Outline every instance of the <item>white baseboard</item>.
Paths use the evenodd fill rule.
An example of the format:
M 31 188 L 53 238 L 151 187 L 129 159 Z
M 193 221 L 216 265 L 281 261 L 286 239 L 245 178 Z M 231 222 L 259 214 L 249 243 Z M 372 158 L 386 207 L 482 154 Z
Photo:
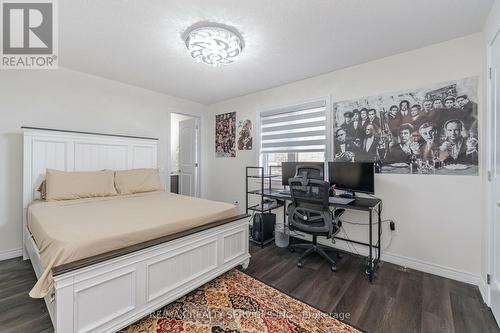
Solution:
M 420 260 L 419 259 L 411 258 L 388 252 L 382 253 L 381 260 L 405 267 L 440 276 L 458 281 L 475 285 L 479 287 L 480 282 L 481 278 L 479 274 L 475 274 L 463 271 L 449 267 Z
M 408 268 L 440 276 L 462 282 L 478 286 L 484 298 L 485 293 L 483 294 L 482 286 L 480 285 L 482 280 L 479 274 L 475 274 L 463 271 L 453 268 L 428 262 L 418 259 L 403 256 L 385 251 L 386 252 L 382 252 L 381 260 L 387 262 Z M 333 246 L 341 250 L 352 253 L 355 253 L 366 256 L 368 255 L 368 250 L 366 247 L 356 246 L 348 246 L 346 242 L 342 241 L 337 241 Z M 328 246 L 332 246 L 332 242 L 329 240 L 318 238 L 318 243 L 320 243 Z
M 482 278 L 481 277 L 478 286 L 482 297 L 485 304 L 489 306 L 491 306 L 490 302 L 489 293 L 489 288 L 486 281 Z
M 0 261 L 1 261 L 18 257 L 20 257 L 23 255 L 22 252 L 22 248 L 17 248 L 19 249 L 15 249 L 0 251 Z

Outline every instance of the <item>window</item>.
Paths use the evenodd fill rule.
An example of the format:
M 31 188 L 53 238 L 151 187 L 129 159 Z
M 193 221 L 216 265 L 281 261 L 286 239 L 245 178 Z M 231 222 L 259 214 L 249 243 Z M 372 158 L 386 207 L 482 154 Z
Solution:
M 326 133 L 326 101 L 318 101 L 286 108 L 269 111 L 261 114 L 260 125 L 261 132 L 260 143 L 260 165 L 265 167 L 267 172 L 269 166 L 279 166 L 281 162 L 294 161 L 325 161 Z M 279 173 L 280 169 L 275 172 Z

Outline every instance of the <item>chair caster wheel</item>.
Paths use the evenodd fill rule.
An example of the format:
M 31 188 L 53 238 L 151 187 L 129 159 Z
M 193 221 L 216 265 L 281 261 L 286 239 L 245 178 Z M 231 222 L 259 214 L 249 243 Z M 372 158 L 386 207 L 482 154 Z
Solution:
M 295 249 L 290 247 L 289 250 L 290 253 L 294 253 L 295 251 Z
M 337 270 L 337 269 L 336 265 L 332 265 L 331 267 L 331 271 L 334 272 L 338 271 Z
M 303 263 L 302 262 L 298 262 L 297 265 L 298 268 L 302 268 L 303 267 Z

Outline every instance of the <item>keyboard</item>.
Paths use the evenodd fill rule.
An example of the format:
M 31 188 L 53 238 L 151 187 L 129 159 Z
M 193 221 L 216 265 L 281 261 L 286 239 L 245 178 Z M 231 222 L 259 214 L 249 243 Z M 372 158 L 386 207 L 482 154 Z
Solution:
M 355 201 L 355 199 L 348 198 L 334 197 L 329 197 L 329 203 L 336 204 L 346 205 L 351 203 Z
M 291 195 L 291 192 L 289 191 L 283 190 L 285 191 L 279 191 L 278 193 L 282 195 Z

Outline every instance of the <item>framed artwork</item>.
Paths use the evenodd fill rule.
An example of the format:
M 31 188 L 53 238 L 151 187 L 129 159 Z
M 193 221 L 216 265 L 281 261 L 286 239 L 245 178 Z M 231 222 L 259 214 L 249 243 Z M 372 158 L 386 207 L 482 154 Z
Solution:
M 333 108 L 334 127 L 333 136 L 333 150 L 334 161 L 375 162 L 377 173 L 405 173 L 459 175 L 478 175 L 478 149 L 479 145 L 478 130 L 478 77 L 471 77 L 458 80 L 436 84 L 423 88 L 362 98 L 334 103 Z
M 216 157 L 236 157 L 236 112 L 231 112 L 227 113 L 216 115 L 215 133 L 215 147 Z
M 238 147 L 238 150 L 252 150 L 253 141 L 252 130 L 252 124 L 251 120 L 246 119 L 248 120 L 239 121 L 238 130 L 238 139 L 237 143 Z

